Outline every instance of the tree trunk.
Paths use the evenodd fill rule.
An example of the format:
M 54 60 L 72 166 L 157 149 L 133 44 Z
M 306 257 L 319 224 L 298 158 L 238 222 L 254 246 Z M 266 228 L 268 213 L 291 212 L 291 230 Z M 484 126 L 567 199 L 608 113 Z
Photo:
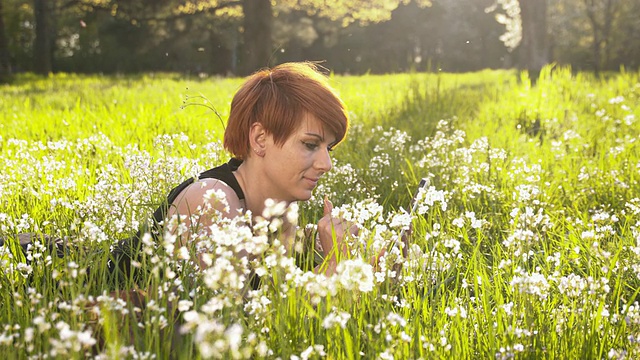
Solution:
M 0 0 L 0 83 L 4 83 L 8 81 L 11 74 L 11 70 L 9 57 L 9 53 L 7 39 L 5 31 L 4 20 L 3 0 Z
M 36 73 L 44 75 L 48 74 L 52 71 L 51 50 L 51 11 L 50 0 L 34 0 L 35 33 L 34 51 L 33 55 L 34 65 L 33 69 Z
M 595 4 L 593 0 L 583 0 L 586 8 L 586 12 L 591 24 L 593 32 L 593 41 L 592 45 L 593 57 L 593 69 L 596 76 L 598 76 L 600 72 L 601 56 L 600 49 L 601 45 L 600 26 L 598 21 L 596 17 Z
M 547 34 L 547 0 L 519 0 L 521 13 L 522 27 L 522 38 L 519 51 L 520 57 L 520 67 L 529 71 L 531 79 L 534 83 L 537 79 L 543 66 L 549 63 L 549 52 Z
M 586 14 L 590 22 L 593 34 L 593 41 L 592 45 L 594 69 L 595 74 L 599 75 L 600 71 L 604 69 L 610 68 L 612 33 L 614 22 L 618 16 L 619 1 L 615 0 L 600 1 L 588 0 L 582 0 L 585 6 Z
M 241 3 L 244 15 L 244 32 L 243 36 L 244 44 L 242 72 L 246 75 L 251 73 L 261 68 L 270 66 L 272 55 L 272 39 L 271 39 L 273 15 L 270 0 L 245 0 Z
M 604 18 L 604 22 L 602 32 L 603 47 L 604 53 L 603 66 L 607 69 L 611 69 L 611 47 L 612 40 L 611 35 L 613 28 L 613 24 L 615 17 L 616 19 L 617 7 L 619 1 L 615 0 L 607 0 L 605 3 Z

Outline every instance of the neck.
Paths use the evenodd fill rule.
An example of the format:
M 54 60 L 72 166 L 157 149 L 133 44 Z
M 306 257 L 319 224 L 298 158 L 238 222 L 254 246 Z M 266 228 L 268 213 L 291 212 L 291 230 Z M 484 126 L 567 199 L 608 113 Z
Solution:
M 268 181 L 265 181 L 266 178 L 260 168 L 259 164 L 254 159 L 248 158 L 242 163 L 234 173 L 237 179 L 239 184 L 243 191 L 245 196 L 245 211 L 251 211 L 252 217 L 261 216 L 265 207 L 265 200 L 271 197 L 268 195 Z
M 267 189 L 269 185 L 260 169 L 259 164 L 249 158 L 244 161 L 234 173 L 238 182 L 244 193 L 245 197 L 245 211 L 250 210 L 255 224 L 255 218 L 262 215 L 265 207 L 265 201 L 269 198 Z M 282 240 L 288 253 L 291 253 L 293 247 L 295 236 L 295 227 L 287 221 L 287 217 L 284 217 L 284 223 L 282 229 Z M 287 202 L 288 207 L 291 202 Z

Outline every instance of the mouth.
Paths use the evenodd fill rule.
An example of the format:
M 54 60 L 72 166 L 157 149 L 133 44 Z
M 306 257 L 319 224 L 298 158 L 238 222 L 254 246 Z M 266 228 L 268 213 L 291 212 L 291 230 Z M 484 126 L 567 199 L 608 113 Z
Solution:
M 304 177 L 304 180 L 308 183 L 313 187 L 315 188 L 319 180 L 319 178 L 316 178 Z

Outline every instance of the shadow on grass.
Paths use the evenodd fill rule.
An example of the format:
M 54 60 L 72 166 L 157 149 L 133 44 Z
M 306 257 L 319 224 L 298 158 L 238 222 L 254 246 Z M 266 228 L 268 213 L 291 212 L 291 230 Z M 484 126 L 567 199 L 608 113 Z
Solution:
M 435 84 L 426 84 L 415 81 L 411 84 L 411 90 L 400 107 L 394 109 L 374 122 L 386 128 L 392 127 L 407 132 L 414 140 L 434 136 L 439 120 L 446 120 L 454 123 L 454 128 L 464 128 L 465 123 L 473 120 L 477 111 L 485 101 L 494 101 L 499 98 L 501 93 L 506 90 L 510 82 L 508 78 L 502 76 L 491 80 L 478 82 L 471 78 L 467 80 L 449 80 L 446 84 L 437 76 Z

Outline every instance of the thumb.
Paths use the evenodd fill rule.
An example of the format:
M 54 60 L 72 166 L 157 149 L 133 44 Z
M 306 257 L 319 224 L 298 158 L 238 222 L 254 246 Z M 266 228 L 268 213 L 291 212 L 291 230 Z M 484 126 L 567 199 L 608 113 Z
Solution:
M 333 209 L 333 206 L 331 202 L 325 194 L 324 201 L 324 206 L 323 215 L 326 216 L 330 216 Z

